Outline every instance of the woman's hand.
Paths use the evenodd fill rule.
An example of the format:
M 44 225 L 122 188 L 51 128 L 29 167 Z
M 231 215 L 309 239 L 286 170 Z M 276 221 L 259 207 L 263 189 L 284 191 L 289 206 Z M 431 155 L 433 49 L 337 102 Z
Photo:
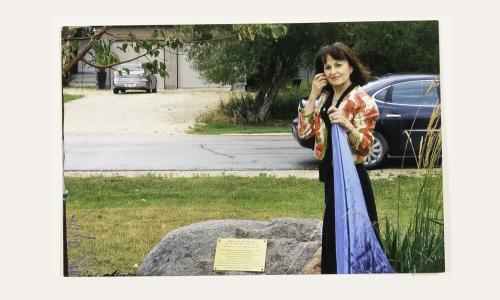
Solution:
M 346 119 L 341 110 L 332 105 L 327 111 L 330 120 L 332 124 L 338 124 L 341 126 L 348 132 L 352 131 L 355 127 Z
M 322 91 L 322 90 L 328 83 L 326 77 L 323 73 L 319 73 L 314 76 L 314 78 L 312 82 L 312 86 L 310 95 L 309 99 L 315 100 L 321 95 Z

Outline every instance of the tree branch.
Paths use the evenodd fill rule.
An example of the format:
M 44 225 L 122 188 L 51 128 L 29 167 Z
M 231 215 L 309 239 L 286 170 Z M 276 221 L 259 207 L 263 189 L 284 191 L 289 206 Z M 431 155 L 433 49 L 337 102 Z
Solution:
M 80 60 L 81 60 L 88 65 L 93 67 L 99 69 L 111 68 L 118 65 L 130 62 L 142 57 L 149 55 L 149 51 L 145 53 L 130 59 L 123 61 L 118 62 L 113 64 L 105 65 L 98 65 L 91 62 L 90 62 L 82 57 Z M 157 50 L 165 46 L 165 44 L 163 44 L 152 49 L 151 51 Z
M 92 38 L 91 36 L 86 36 L 88 37 L 69 37 L 63 38 L 63 41 L 67 41 L 80 40 L 88 40 Z
M 84 59 L 85 54 L 90 50 L 94 41 L 99 38 L 105 33 L 112 36 L 116 36 L 105 32 L 112 26 L 104 26 L 103 28 L 91 37 L 75 38 L 68 38 L 67 27 L 63 27 L 62 38 L 64 40 L 89 39 L 91 39 L 86 46 L 80 50 L 78 54 L 68 63 L 64 64 L 63 69 L 63 73 L 68 72 L 75 63 L 81 60 L 88 65 L 98 69 L 102 69 L 109 68 L 125 63 L 130 62 L 141 57 L 148 55 L 148 53 L 143 54 L 128 60 L 119 62 L 114 64 L 104 65 L 98 65 Z M 186 40 L 181 37 L 177 35 L 176 37 L 184 43 L 188 44 L 193 43 L 210 42 L 232 38 L 238 36 L 238 34 L 232 34 L 230 35 L 224 36 L 216 38 L 204 40 Z M 167 46 L 167 42 L 153 49 L 156 50 Z
M 111 26 L 104 26 L 101 30 L 91 37 L 90 40 L 86 46 L 81 50 L 79 52 L 73 59 L 65 65 L 63 67 L 63 73 L 65 73 L 69 71 L 74 64 L 84 57 L 85 54 L 90 50 L 95 39 L 97 39 L 101 37 L 110 27 Z

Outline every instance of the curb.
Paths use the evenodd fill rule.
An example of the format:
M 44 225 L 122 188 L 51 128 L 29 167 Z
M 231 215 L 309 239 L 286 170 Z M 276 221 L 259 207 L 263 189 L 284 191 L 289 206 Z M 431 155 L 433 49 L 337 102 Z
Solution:
M 84 171 L 86 170 L 70 171 L 64 171 L 64 177 L 96 177 L 100 176 L 107 177 L 130 177 L 145 176 L 149 175 L 154 176 L 170 178 L 201 177 L 226 176 L 249 177 L 267 176 L 272 177 L 285 178 L 292 177 L 308 179 L 318 179 L 319 177 L 317 168 L 310 170 L 224 170 L 177 170 L 142 170 L 138 171 L 102 170 Z M 429 171 L 425 169 L 383 169 L 381 170 L 368 170 L 369 175 L 372 180 L 384 179 L 395 180 L 398 176 L 421 177 Z M 436 176 L 442 170 L 437 168 L 431 172 Z

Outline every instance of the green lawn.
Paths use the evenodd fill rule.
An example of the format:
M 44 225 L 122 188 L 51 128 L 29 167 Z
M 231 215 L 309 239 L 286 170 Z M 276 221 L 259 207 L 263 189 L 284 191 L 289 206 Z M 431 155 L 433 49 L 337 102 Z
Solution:
M 75 95 L 67 94 L 63 94 L 64 102 L 65 103 L 70 102 L 70 101 L 79 99 L 84 97 L 84 95 Z
M 275 124 L 253 125 L 233 124 L 229 124 L 225 122 L 217 121 L 210 120 L 205 123 L 197 123 L 193 129 L 188 133 L 201 134 L 231 134 L 274 133 L 291 133 L 291 122 L 287 123 L 282 121 Z
M 67 201 L 68 239 L 70 245 L 69 258 L 72 264 L 76 264 L 82 273 L 92 276 L 108 274 L 117 271 L 121 274 L 135 273 L 145 257 L 164 235 L 173 229 L 206 220 L 219 219 L 241 219 L 264 220 L 283 217 L 322 219 L 323 201 L 323 185 L 317 180 L 292 178 L 279 178 L 266 176 L 248 177 L 222 176 L 218 177 L 168 178 L 149 176 L 142 176 L 133 178 L 115 177 L 65 178 L 66 187 L 71 191 Z M 386 217 L 395 225 L 398 209 L 398 193 L 400 198 L 401 223 L 403 227 L 407 226 L 412 215 L 412 208 L 421 185 L 420 178 L 401 177 L 394 180 L 374 180 L 373 185 L 380 220 Z

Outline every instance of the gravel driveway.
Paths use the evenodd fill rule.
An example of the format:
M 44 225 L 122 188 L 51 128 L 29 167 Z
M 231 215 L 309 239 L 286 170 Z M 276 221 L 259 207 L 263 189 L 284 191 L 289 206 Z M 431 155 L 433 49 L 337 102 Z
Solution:
M 103 90 L 72 88 L 65 88 L 63 93 L 78 95 L 84 95 L 85 97 L 65 104 L 65 133 L 72 134 L 118 134 L 122 133 L 133 134 L 164 134 L 175 135 L 184 134 L 195 122 L 196 117 L 202 112 L 216 107 L 221 99 L 227 100 L 231 92 L 223 89 L 194 89 L 172 90 L 160 90 L 156 93 L 149 94 L 142 92 L 128 92 L 124 94 L 114 94 L 109 90 Z

